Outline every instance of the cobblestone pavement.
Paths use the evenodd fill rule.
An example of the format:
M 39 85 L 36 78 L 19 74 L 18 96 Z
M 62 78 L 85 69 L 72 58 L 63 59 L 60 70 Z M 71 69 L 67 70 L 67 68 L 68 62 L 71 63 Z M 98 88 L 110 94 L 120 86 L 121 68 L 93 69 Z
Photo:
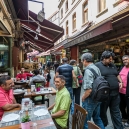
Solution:
M 109 108 L 107 112 L 109 124 L 105 129 L 113 129 L 113 127 L 110 115 Z M 51 76 L 50 85 L 51 86 L 55 88 L 54 81 L 54 76 L 55 74 L 53 70 L 51 70 L 50 73 Z M 50 100 L 48 101 L 50 101 L 50 105 L 52 105 L 54 103 L 55 97 L 55 96 L 50 95 L 48 96 Z M 71 129 L 72 118 L 70 115 L 70 129 Z M 83 89 L 81 89 L 81 97 L 83 94 Z M 125 129 L 129 129 L 129 128 L 125 128 Z

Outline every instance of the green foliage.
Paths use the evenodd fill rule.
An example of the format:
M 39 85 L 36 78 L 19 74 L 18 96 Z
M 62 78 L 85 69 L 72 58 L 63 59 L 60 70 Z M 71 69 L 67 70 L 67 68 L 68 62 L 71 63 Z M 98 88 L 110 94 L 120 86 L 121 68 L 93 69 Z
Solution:
M 36 87 L 41 87 L 41 84 L 40 83 L 36 83 Z
M 30 120 L 30 116 L 28 115 L 24 115 L 26 116 L 22 117 L 22 121 L 21 119 L 22 123 L 24 123 L 31 121 Z

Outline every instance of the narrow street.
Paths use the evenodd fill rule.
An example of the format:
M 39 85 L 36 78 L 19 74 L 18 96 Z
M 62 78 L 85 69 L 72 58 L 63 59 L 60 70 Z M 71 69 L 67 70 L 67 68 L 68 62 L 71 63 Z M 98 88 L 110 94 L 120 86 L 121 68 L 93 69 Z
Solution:
M 64 109 L 68 111 L 71 102 L 72 96 L 70 92 L 72 83 L 71 81 L 76 75 L 79 81 L 72 85 L 75 89 L 78 82 L 82 84 L 83 78 L 80 71 L 84 72 L 84 68 L 91 67 L 92 70 L 87 71 L 84 83 L 84 90 L 83 86 L 73 90 L 75 91 L 76 101 L 80 105 L 78 110 L 82 110 L 82 101 L 90 94 L 90 89 L 95 90 L 97 89 L 94 94 L 97 101 L 102 101 L 99 99 L 106 99 L 109 104 L 110 109 L 107 110 L 108 126 L 104 128 L 102 121 L 99 119 L 99 110 L 98 103 L 89 98 L 86 99 L 85 106 L 85 113 L 88 112 L 89 118 L 93 123 L 92 116 L 96 124 L 103 129 L 129 129 L 129 85 L 129 8 L 129 0 L 0 0 L 0 98 L 0 129 L 16 129 L 20 127 L 23 129 L 21 125 L 28 125 L 28 129 L 32 126 L 30 121 L 35 114 L 36 129 L 45 129 L 66 128 L 68 113 L 61 110 Z M 57 68 L 61 65 L 69 62 L 72 67 L 73 67 L 75 75 L 71 75 L 72 68 L 68 65 L 61 67 L 56 71 L 65 76 L 65 79 L 60 77 L 63 80 L 67 80 L 65 86 L 69 88 L 69 92 L 61 84 L 58 91 L 65 90 L 60 93 L 57 93 L 54 81 L 55 72 L 51 67 Z M 72 124 L 76 126 L 77 129 L 84 128 L 90 128 L 86 120 L 84 126 L 83 122 L 84 118 L 82 118 L 81 123 L 77 120 L 72 122 L 72 115 L 69 114 L 70 129 L 72 129 Z M 41 108 L 47 110 L 47 115 L 45 111 L 41 111 L 45 114 L 41 114 L 40 109 L 33 105 L 32 101 L 37 104 L 45 103 L 47 106 L 42 105 Z M 56 94 L 56 104 L 53 110 L 53 115 L 51 116 L 48 111 L 54 107 L 47 108 L 48 104 L 51 105 L 55 102 L 55 98 Z M 105 78 L 98 84 L 94 82 L 97 74 Z M 104 112 L 106 104 L 104 104 L 100 111 Z M 18 117 L 11 117 L 12 113 L 16 111 L 14 114 Z M 20 114 L 22 109 L 28 112 Z M 75 118 L 82 115 L 76 113 Z M 27 115 L 30 110 L 32 111 L 31 115 Z M 46 87 L 51 86 L 48 88 L 41 88 L 45 85 Z M 42 70 L 44 70 L 43 76 L 39 76 L 42 74 Z M 24 117 L 28 119 L 24 122 Z M 99 69 L 95 68 L 94 63 Z M 7 114 L 8 121 L 5 119 Z M 58 103 L 60 108 L 58 110 Z M 52 125 L 53 121 L 56 123 Z M 113 123 L 111 118 L 111 116 L 113 119 Z M 46 80 L 46 86 L 45 83 L 45 78 Z M 95 87 L 92 86 L 93 83 Z M 15 118 L 15 120 L 10 119 Z

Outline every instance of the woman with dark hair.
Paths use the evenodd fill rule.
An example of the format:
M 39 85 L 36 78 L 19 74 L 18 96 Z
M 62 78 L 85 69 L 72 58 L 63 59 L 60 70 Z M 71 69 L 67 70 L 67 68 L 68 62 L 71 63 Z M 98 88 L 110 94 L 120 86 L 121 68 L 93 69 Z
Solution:
M 80 105 L 80 98 L 81 86 L 79 85 L 78 78 L 77 80 L 77 84 L 73 79 L 72 85 L 73 91 L 73 95 L 75 98 L 75 103 L 79 105 Z M 71 60 L 70 63 L 71 66 L 72 64 L 74 72 L 76 76 L 77 77 L 78 75 L 82 75 L 80 68 L 77 66 L 77 64 L 76 60 Z
M 122 120 L 121 118 L 119 106 L 120 102 L 119 91 L 119 86 L 121 89 L 122 83 L 122 81 L 120 77 L 116 67 L 113 63 L 114 53 L 110 51 L 104 51 L 101 56 L 101 61 L 97 63 L 96 64 L 96 65 L 100 70 L 102 76 L 107 80 L 110 85 L 110 92 L 109 99 L 106 101 L 101 103 L 100 112 L 100 116 L 104 124 L 104 126 L 107 126 L 108 124 L 107 114 L 105 113 L 107 113 L 107 109 L 109 106 L 113 125 L 114 125 L 114 129 L 123 129 Z

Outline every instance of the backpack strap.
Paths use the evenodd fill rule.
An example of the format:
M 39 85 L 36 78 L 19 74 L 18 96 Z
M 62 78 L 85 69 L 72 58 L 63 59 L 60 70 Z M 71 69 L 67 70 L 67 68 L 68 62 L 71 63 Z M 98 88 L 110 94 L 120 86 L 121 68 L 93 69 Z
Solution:
M 95 78 L 99 76 L 93 68 L 86 68 L 88 69 L 94 74 Z

